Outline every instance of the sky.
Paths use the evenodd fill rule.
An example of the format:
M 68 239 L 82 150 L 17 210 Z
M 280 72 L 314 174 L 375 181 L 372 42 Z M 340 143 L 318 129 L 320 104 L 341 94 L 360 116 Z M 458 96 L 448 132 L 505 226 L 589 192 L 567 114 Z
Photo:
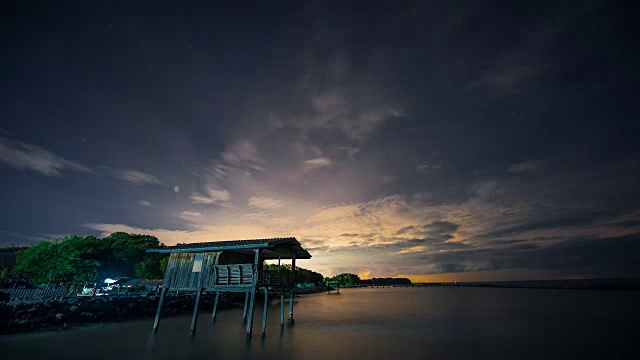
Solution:
M 295 236 L 314 257 L 298 264 L 328 275 L 351 271 L 364 278 L 402 276 L 417 281 L 461 281 L 640 276 L 640 150 L 637 93 L 640 57 L 633 1 L 530 1 L 204 2 L 161 1 L 111 2 L 68 1 L 4 3 L 2 13 L 0 103 L 0 246 L 27 245 L 72 234 L 104 236 L 116 231 L 156 235 L 165 245 L 204 241 Z

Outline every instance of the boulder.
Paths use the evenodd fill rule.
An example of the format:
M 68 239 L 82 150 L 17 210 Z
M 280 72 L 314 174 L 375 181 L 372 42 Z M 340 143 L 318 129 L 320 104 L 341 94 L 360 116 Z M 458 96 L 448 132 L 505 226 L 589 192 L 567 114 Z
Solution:
M 72 312 L 75 312 L 78 308 L 78 306 L 72 306 L 68 309 Z
M 64 318 L 65 315 L 62 313 L 57 313 L 55 316 L 55 320 L 58 321 L 59 321 Z

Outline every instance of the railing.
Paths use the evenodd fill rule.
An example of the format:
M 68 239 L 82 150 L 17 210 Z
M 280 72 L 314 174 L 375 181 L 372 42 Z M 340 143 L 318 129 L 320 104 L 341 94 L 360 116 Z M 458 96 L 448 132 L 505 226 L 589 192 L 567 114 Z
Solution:
M 261 286 L 282 286 L 286 287 L 290 285 L 290 273 L 287 271 L 283 271 L 279 272 L 279 274 L 277 270 L 263 270 L 259 272 L 258 283 Z

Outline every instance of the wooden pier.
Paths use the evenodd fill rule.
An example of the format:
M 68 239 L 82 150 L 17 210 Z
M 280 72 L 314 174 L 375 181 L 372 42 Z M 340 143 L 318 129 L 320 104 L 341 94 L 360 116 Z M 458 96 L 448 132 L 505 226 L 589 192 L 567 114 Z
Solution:
M 245 298 L 242 322 L 246 324 L 246 336 L 252 336 L 255 299 L 257 290 L 262 290 L 264 295 L 264 303 L 262 329 L 262 337 L 266 333 L 268 291 L 280 292 L 281 309 L 280 320 L 282 329 L 285 325 L 284 306 L 284 299 L 286 291 L 290 294 L 288 324 L 293 325 L 294 321 L 293 311 L 295 286 L 295 268 L 297 259 L 310 259 L 311 255 L 301 245 L 295 237 L 281 238 L 224 241 L 183 244 L 159 249 L 147 250 L 150 252 L 171 253 L 165 274 L 153 328 L 154 333 L 158 330 L 165 297 L 169 290 L 195 292 L 196 297 L 189 334 L 195 335 L 201 294 L 207 292 L 216 293 L 211 320 L 215 321 L 220 292 L 234 292 L 245 293 Z M 262 270 L 264 260 L 278 260 L 278 271 Z M 280 271 L 281 260 L 291 260 L 292 269 L 290 274 Z

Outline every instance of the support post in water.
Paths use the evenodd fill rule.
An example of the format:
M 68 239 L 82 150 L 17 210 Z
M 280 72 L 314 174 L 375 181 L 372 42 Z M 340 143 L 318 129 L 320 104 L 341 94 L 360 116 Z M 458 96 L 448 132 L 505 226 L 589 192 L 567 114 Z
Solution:
M 192 272 L 198 272 L 197 285 L 196 287 L 197 291 L 190 329 L 190 335 L 192 336 L 195 334 L 196 330 L 197 321 L 200 302 L 201 294 L 204 289 L 201 288 L 202 272 L 202 265 L 204 254 L 195 254 Z
M 251 291 L 251 297 L 250 299 L 248 319 L 246 333 L 249 338 L 252 334 L 252 329 L 254 310 L 256 289 L 259 273 L 258 267 L 259 263 L 259 259 L 260 249 L 255 249 L 254 268 L 253 278 L 252 282 Z
M 246 321 L 247 314 L 247 310 L 250 294 L 250 293 L 248 290 L 245 294 L 244 311 L 243 309 L 242 323 L 244 324 Z
M 285 320 L 284 311 L 285 306 L 284 301 L 285 297 L 284 294 L 284 290 L 281 289 L 280 294 L 280 314 L 281 330 L 285 329 L 284 328 L 284 318 Z
M 267 320 L 267 316 L 268 296 L 268 288 L 266 285 L 264 288 L 264 308 L 263 312 L 262 331 L 262 337 L 265 337 L 265 333 Z
M 296 285 L 295 278 L 295 274 L 296 260 L 295 253 L 292 259 L 291 278 L 290 302 L 289 311 L 289 317 L 288 321 L 289 325 L 293 325 L 294 323 L 294 317 L 293 313 L 294 303 L 294 290 Z
M 159 326 L 161 315 L 162 310 L 163 308 L 165 296 L 168 289 L 163 286 L 161 292 L 158 306 L 154 323 L 153 328 L 153 333 L 157 332 Z
M 215 322 L 216 318 L 217 307 L 218 305 L 220 293 L 219 291 L 216 291 L 216 294 L 213 308 L 212 315 L 212 321 Z

